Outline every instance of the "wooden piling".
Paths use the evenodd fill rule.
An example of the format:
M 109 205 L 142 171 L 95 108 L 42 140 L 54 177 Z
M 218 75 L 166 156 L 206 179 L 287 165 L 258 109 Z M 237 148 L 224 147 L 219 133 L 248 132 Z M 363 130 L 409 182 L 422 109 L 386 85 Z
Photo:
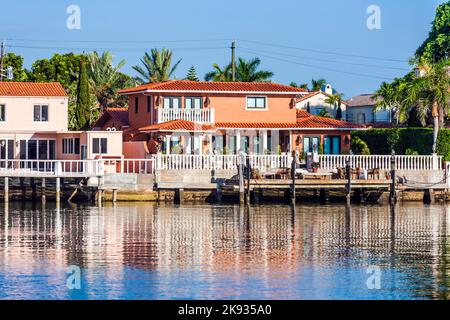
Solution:
M 239 157 L 238 167 L 239 183 L 239 201 L 240 205 L 244 205 L 245 203 L 245 197 L 244 193 L 245 193 L 244 174 L 244 169 L 245 157 L 243 153 L 241 153 Z
M 184 195 L 184 190 L 185 189 L 182 188 L 178 189 L 178 193 L 179 203 L 181 205 L 183 205 L 185 201 L 184 202 L 185 198 L 184 200 L 185 196 Z
M 391 169 L 390 173 L 391 177 L 390 192 L 390 202 L 394 205 L 397 201 L 396 182 L 396 173 L 395 158 L 395 154 L 394 150 L 392 150 L 391 159 Z
M 31 195 L 33 201 L 36 200 L 36 185 L 35 180 L 34 178 L 30 178 L 30 182 L 32 194 Z
M 58 177 L 56 179 L 56 193 L 55 198 L 56 196 L 56 202 L 58 203 L 60 202 L 61 190 L 61 179 L 62 178 Z
M 97 200 L 97 204 L 98 206 L 102 206 L 103 196 L 102 182 L 101 177 L 98 177 L 98 185 Z
M 7 203 L 9 202 L 9 179 L 10 178 L 6 177 L 4 179 L 4 202 Z
M 117 194 L 118 190 L 117 189 L 113 189 L 112 192 L 112 200 L 114 203 L 117 202 Z

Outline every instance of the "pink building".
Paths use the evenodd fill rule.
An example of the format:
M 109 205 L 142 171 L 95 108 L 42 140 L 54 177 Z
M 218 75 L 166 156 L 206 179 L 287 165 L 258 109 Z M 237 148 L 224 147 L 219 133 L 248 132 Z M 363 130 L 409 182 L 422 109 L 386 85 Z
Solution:
M 86 160 L 110 157 L 114 158 L 122 156 L 122 131 L 68 131 L 68 95 L 59 83 L 0 82 L 0 160 Z M 0 161 L 0 165 L 6 163 Z

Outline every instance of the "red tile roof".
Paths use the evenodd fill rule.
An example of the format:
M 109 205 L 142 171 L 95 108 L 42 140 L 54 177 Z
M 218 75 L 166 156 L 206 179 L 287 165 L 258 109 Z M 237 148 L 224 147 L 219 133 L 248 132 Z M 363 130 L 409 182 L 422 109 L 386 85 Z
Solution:
M 185 92 L 189 91 L 204 92 L 232 92 L 241 93 L 253 92 L 276 93 L 290 93 L 295 94 L 308 92 L 305 89 L 292 87 L 287 85 L 278 84 L 269 82 L 210 82 L 200 81 L 178 80 L 168 80 L 170 81 L 155 83 L 151 83 L 142 85 L 132 88 L 121 90 L 118 93 L 129 94 L 144 91 L 162 92 L 167 91 L 176 91 Z
M 158 124 L 142 127 L 138 129 L 140 132 L 157 131 L 184 131 L 182 132 L 189 131 L 209 131 L 213 129 L 213 126 L 210 125 L 200 124 L 189 121 L 178 119 L 179 120 L 174 120 Z
M 107 108 L 107 109 L 103 111 L 103 112 L 95 123 L 92 127 L 94 128 L 97 127 L 101 127 L 110 118 L 111 118 L 115 121 L 116 121 L 122 126 L 129 126 L 128 109 L 129 108 Z
M 56 82 L 52 83 L 16 82 L 0 82 L 0 96 L 31 97 L 66 97 L 68 96 L 61 84 Z
M 296 123 L 295 122 L 291 123 L 287 122 L 280 123 L 272 122 L 269 123 L 265 122 L 219 122 L 214 125 L 218 128 L 242 129 L 251 129 L 274 128 L 282 128 L 286 129 L 290 128 L 294 128 L 296 127 Z
M 365 126 L 357 124 L 325 117 L 316 116 L 312 115 L 305 111 L 299 110 L 297 113 L 297 128 L 306 128 L 311 129 L 315 128 L 320 129 L 350 129 L 365 128 Z

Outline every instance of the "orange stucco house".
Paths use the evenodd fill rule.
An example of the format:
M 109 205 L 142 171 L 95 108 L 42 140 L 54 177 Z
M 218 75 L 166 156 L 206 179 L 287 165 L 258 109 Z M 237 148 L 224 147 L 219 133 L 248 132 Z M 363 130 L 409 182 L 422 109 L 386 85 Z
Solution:
M 103 113 L 94 130 L 111 130 L 111 124 L 118 119 L 126 119 L 126 134 L 124 133 L 124 146 L 129 142 L 137 142 L 142 146 L 140 156 L 143 157 L 156 152 L 166 153 L 201 154 L 215 153 L 222 154 L 235 154 L 239 151 L 256 154 L 271 154 L 286 153 L 296 150 L 300 152 L 322 152 L 326 154 L 335 154 L 348 153 L 350 146 L 350 130 L 362 129 L 362 126 L 329 118 L 318 117 L 296 108 L 297 100 L 309 93 L 304 89 L 268 82 L 257 83 L 237 82 L 208 82 L 181 80 L 172 80 L 164 82 L 147 84 L 119 91 L 129 97 L 129 109 L 107 111 Z M 140 153 L 133 147 L 133 157 Z M 128 148 L 124 147 L 124 153 L 126 157 Z M 123 112 L 120 117 L 116 112 Z

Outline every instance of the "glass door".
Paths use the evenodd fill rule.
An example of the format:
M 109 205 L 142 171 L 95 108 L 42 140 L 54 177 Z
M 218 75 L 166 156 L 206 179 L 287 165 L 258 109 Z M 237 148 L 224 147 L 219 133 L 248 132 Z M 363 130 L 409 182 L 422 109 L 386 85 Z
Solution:
M 14 140 L 8 139 L 0 139 L 0 168 L 11 168 L 12 166 L 12 162 L 4 161 L 6 160 L 10 160 L 14 159 Z

